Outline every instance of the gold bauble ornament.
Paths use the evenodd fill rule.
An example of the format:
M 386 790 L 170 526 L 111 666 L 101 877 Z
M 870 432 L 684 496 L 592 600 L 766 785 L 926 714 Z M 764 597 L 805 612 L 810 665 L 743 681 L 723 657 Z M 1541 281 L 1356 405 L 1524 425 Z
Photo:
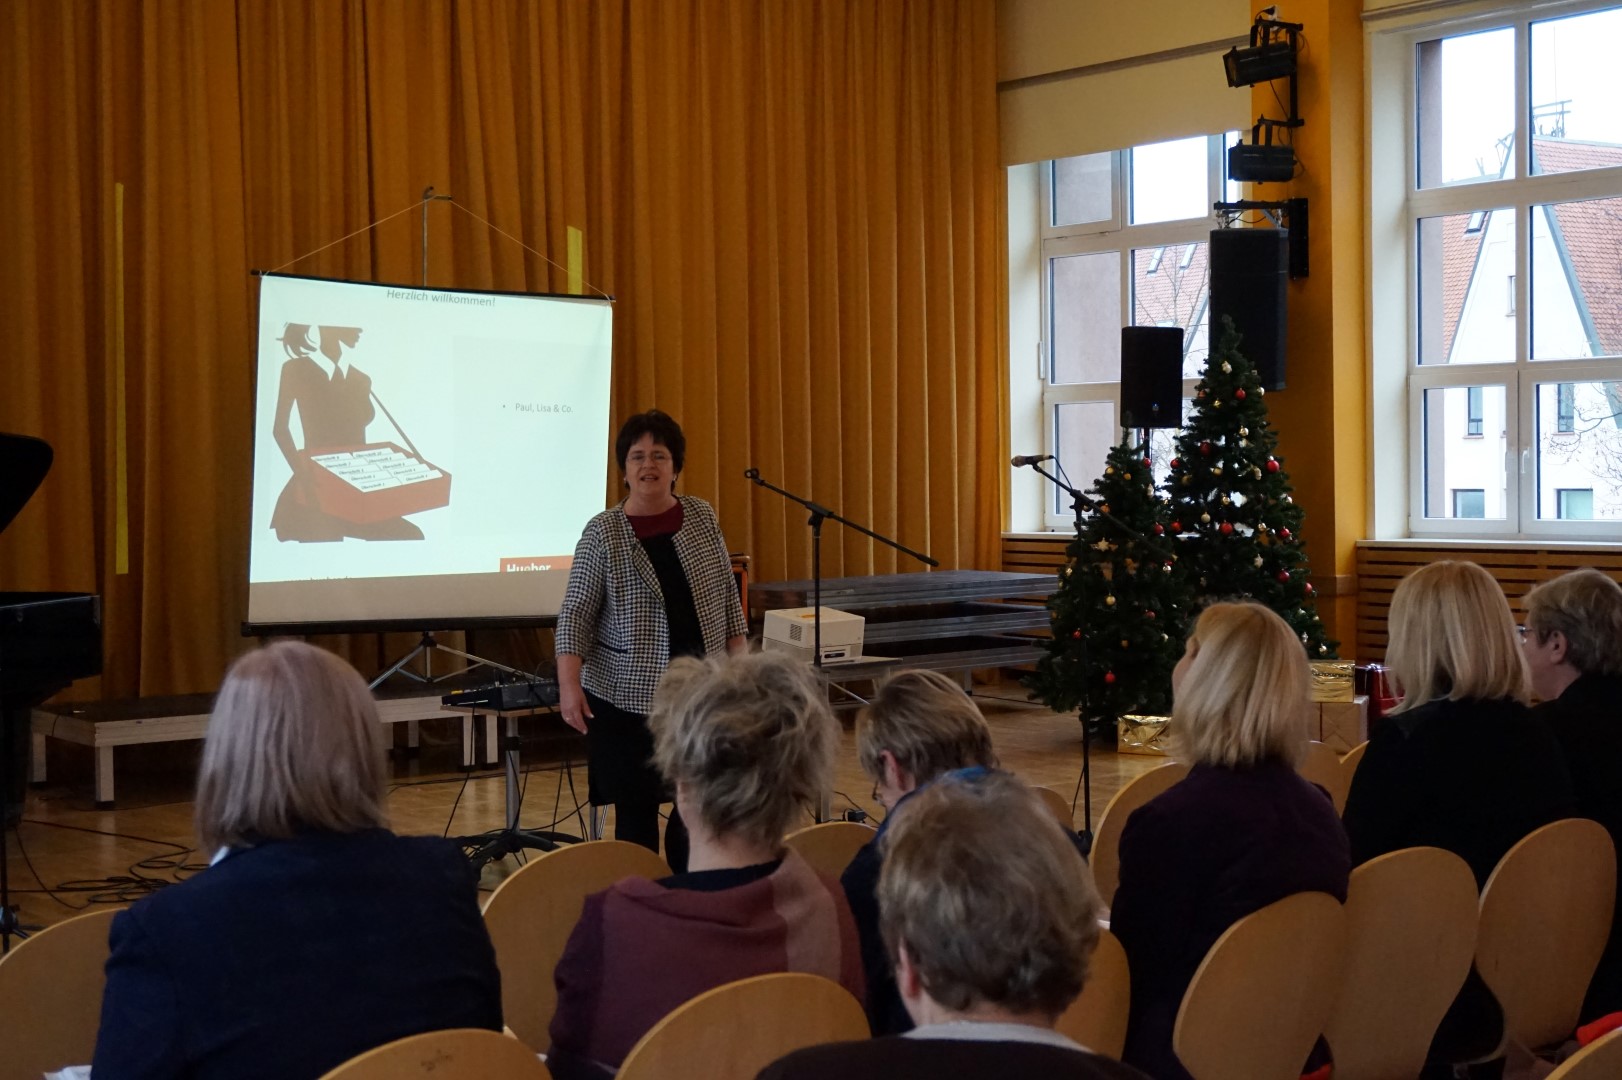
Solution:
M 1249 432 L 1247 427 L 1242 426 L 1238 430 L 1239 436 L 1244 437 L 1248 436 Z
M 1212 403 L 1213 408 L 1220 409 L 1222 405 L 1222 401 L 1219 399 L 1215 399 Z
M 1106 606 L 1113 607 L 1117 601 L 1113 595 L 1107 595 L 1105 598 L 1105 602 Z
M 1221 465 L 1212 467 L 1212 475 L 1220 477 L 1223 473 Z
M 1211 520 L 1209 513 L 1202 513 L 1199 520 L 1203 524 L 1208 524 Z

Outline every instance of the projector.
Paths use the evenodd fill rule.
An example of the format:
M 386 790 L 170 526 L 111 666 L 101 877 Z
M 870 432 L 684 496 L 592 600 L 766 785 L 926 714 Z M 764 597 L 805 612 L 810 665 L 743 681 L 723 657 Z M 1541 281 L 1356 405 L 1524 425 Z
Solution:
M 814 607 L 767 610 L 764 618 L 763 649 L 784 652 L 808 662 L 812 662 L 816 628 L 814 624 Z M 820 630 L 821 662 L 827 664 L 855 661 L 861 659 L 865 617 L 824 606 L 821 610 Z

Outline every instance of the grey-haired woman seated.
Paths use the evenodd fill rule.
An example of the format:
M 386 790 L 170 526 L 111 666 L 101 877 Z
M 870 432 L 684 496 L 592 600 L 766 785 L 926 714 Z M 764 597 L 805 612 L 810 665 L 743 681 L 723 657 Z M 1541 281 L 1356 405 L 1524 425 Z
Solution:
M 384 734 L 371 693 L 355 670 L 333 654 L 302 643 L 281 642 L 244 655 L 227 673 L 210 720 L 196 794 L 196 830 L 204 850 L 217 853 L 209 869 L 140 901 L 115 918 L 93 1071 L 98 1080 L 185 1076 L 197 1080 L 295 1080 L 320 1076 L 362 1051 L 408 1035 L 445 1028 L 502 1028 L 499 975 L 479 910 L 476 880 L 456 846 L 440 838 L 396 836 L 387 829 Z

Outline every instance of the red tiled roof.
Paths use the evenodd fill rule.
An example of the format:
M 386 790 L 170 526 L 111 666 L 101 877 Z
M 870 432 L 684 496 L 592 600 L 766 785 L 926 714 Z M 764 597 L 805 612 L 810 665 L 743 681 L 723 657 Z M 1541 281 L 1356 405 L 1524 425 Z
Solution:
M 1132 324 L 1153 326 L 1168 322 L 1192 330 L 1204 312 L 1209 293 L 1208 244 L 1201 242 L 1193 244 L 1172 244 L 1163 249 L 1157 269 L 1152 273 L 1144 272 L 1156 248 L 1138 249 L 1134 254 Z M 1185 256 L 1189 258 L 1188 267 L 1182 266 Z
M 1491 211 L 1482 213 L 1479 229 L 1467 229 L 1473 214 L 1454 215 L 1442 218 L 1442 237 L 1443 354 L 1440 358 L 1425 357 L 1426 363 L 1451 362 L 1454 338 L 1468 289 L 1475 270 L 1482 238 L 1486 235 L 1491 216 Z
M 1599 354 L 1622 355 L 1622 197 L 1555 204 L 1552 208 L 1557 243 L 1561 246 L 1578 290 L 1580 304 Z M 1622 166 L 1622 145 L 1538 138 L 1532 141 L 1538 165 L 1546 172 L 1567 172 L 1582 169 Z

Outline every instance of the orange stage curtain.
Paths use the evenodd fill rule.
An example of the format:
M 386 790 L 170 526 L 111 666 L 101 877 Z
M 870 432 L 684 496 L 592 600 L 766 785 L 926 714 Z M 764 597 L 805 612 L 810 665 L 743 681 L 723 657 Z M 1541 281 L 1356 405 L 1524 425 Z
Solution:
M 244 643 L 236 631 L 245 609 L 255 291 L 249 270 L 276 268 L 413 203 L 429 184 L 546 256 L 545 260 L 446 203 L 430 207 L 430 284 L 565 292 L 569 230 L 584 234 L 584 281 L 617 297 L 614 419 L 657 404 L 682 420 L 690 441 L 683 488 L 715 502 L 732 547 L 752 553 L 756 581 L 808 574 L 810 541 L 802 512 L 742 479 L 745 466 L 959 568 L 997 566 L 1005 440 L 1003 177 L 997 162 L 994 6 L 979 0 L 597 0 L 237 0 L 13 0 L 0 15 L 0 318 L 12 345 L 0 372 L 0 429 L 42 435 L 59 453 L 47 486 L 0 540 L 0 588 L 95 590 L 106 599 L 106 697 L 208 690 Z M 405 283 L 421 280 L 416 210 L 289 266 L 291 272 Z M 835 525 L 826 526 L 823 570 L 828 576 L 913 569 L 911 561 Z M 336 642 L 365 667 L 400 642 Z

